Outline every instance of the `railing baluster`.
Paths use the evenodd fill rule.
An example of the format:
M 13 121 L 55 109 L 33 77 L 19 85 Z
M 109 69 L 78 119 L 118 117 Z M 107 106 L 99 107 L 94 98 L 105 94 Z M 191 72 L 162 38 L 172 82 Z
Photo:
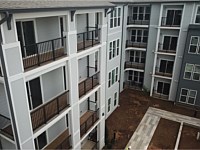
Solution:
M 92 76 L 92 90 L 94 87 L 94 76 Z
M 60 111 L 59 110 L 59 98 L 56 98 L 57 106 L 57 113 L 58 115 Z
M 83 49 L 85 49 L 85 33 L 83 33 Z
M 51 40 L 52 48 L 53 60 L 55 60 L 55 53 L 54 40 Z
M 35 48 L 37 57 L 37 61 L 39 61 L 37 63 L 39 67 L 40 65 L 40 57 L 37 44 L 35 44 Z
M 44 117 L 43 115 L 44 119 L 44 123 L 47 123 L 46 112 L 46 108 L 45 110 L 46 107 L 45 106 L 41 109 L 43 109 L 43 113 Z
M 87 80 L 83 82 L 84 84 L 84 94 L 86 94 L 86 82 Z

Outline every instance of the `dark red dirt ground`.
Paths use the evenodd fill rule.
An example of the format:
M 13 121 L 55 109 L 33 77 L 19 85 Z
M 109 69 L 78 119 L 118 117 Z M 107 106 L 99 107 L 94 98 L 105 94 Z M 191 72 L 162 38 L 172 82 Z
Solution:
M 165 119 L 161 118 L 157 127 L 152 138 L 148 148 L 149 150 L 154 149 L 174 149 L 175 147 L 177 137 L 180 125 L 180 123 Z M 167 133 L 166 131 L 167 128 Z
M 136 129 L 143 117 L 149 106 L 154 107 L 172 112 L 173 112 L 189 116 L 193 116 L 194 114 L 194 110 L 191 110 L 181 107 L 175 105 L 171 102 L 153 98 L 148 96 L 148 93 L 143 92 L 130 89 L 125 89 L 120 95 L 119 105 L 120 105 L 109 117 L 106 121 L 106 126 L 108 130 L 107 139 L 108 137 L 108 143 L 113 143 L 108 145 L 110 146 L 105 146 L 105 148 L 120 149 L 124 149 L 132 135 Z M 111 140 L 114 139 L 114 132 L 115 134 L 115 140 Z M 200 116 L 198 113 L 198 117 Z M 110 142 L 113 141 L 115 142 Z
M 200 128 L 188 126 L 186 125 L 183 126 L 183 127 L 181 136 L 179 144 L 179 149 L 200 149 L 200 140 L 196 140 L 197 134 L 197 132 L 200 132 Z

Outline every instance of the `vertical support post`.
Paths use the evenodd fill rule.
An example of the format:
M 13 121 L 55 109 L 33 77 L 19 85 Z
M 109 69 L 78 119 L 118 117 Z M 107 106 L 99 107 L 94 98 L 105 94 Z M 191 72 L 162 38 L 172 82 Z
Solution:
M 57 106 L 57 113 L 58 115 L 60 111 L 59 110 L 59 98 L 56 98 Z
M 38 62 L 37 63 L 39 67 L 40 65 L 40 57 L 38 49 L 37 44 L 35 44 L 35 48 L 37 56 L 37 60 Z
M 94 36 L 95 30 L 93 30 L 92 33 L 92 48 L 94 45 Z
M 83 33 L 83 49 L 85 49 L 85 33 Z

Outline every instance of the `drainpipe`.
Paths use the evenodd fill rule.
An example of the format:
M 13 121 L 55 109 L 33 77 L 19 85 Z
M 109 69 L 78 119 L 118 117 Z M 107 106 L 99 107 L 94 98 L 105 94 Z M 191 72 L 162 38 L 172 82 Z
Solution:
M 123 47 L 122 49 L 123 41 L 124 41 L 123 36 L 124 34 L 123 33 L 127 31 L 123 31 L 124 27 L 124 19 L 125 15 L 124 17 L 125 8 L 124 10 L 125 6 L 129 5 L 128 4 L 124 4 L 126 5 L 123 5 L 123 10 L 122 17 L 123 15 L 122 20 L 122 28 L 121 41 L 121 51 L 120 64 L 120 68 L 119 81 L 119 93 L 120 91 L 121 85 L 120 80 L 121 82 L 121 71 L 122 67 L 121 69 L 122 65 L 122 57 Z
M 1 27 L 0 29 L 0 54 L 1 64 L 1 68 L 3 72 L 4 80 L 5 87 L 7 92 L 7 96 L 8 102 L 11 118 L 13 131 L 15 136 L 16 148 L 19 149 L 20 149 L 20 144 L 19 139 L 17 135 L 18 135 L 16 121 L 14 115 L 14 110 L 12 104 L 11 92 L 9 86 L 8 78 L 7 74 L 5 61 L 3 53 L 2 42 L 3 41 L 2 38 Z M 5 17 L 1 20 L 0 21 L 0 25 L 1 25 L 5 22 L 9 20 L 10 16 L 8 12 L 6 12 L 2 14 L 5 14 Z

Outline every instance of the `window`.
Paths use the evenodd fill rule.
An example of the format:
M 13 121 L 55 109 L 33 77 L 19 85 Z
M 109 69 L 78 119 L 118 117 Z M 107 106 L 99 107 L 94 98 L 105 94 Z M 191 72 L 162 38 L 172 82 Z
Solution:
M 200 81 L 200 66 L 199 65 L 195 65 L 193 75 L 193 80 L 195 80 Z
M 132 30 L 131 33 L 131 41 L 134 42 L 143 43 L 147 43 L 148 37 L 148 30 L 134 29 L 136 30 Z
M 118 67 L 117 67 L 114 69 L 110 72 L 109 71 L 108 83 L 108 87 L 109 87 L 114 84 L 114 83 L 118 81 L 119 71 Z
M 118 38 L 117 40 L 111 41 L 109 45 L 110 46 L 109 49 L 109 60 L 110 60 L 115 57 L 119 55 L 119 42 L 120 42 Z
M 143 63 L 145 63 L 145 52 L 141 51 L 130 51 L 130 55 L 129 59 L 130 57 L 130 62 Z
M 189 53 L 195 54 L 199 54 L 200 53 L 199 48 L 200 42 L 199 38 L 200 40 L 200 37 L 195 37 L 197 36 L 193 37 L 195 36 L 191 37 L 189 49 Z
M 121 8 L 116 8 L 111 12 L 110 19 L 110 28 L 114 28 L 115 27 L 120 26 L 120 22 L 121 12 Z
M 47 144 L 46 133 L 47 132 L 44 132 L 41 134 L 36 138 L 35 137 L 34 143 L 35 141 L 35 148 L 39 150 L 40 149 L 41 149 Z
M 196 99 L 197 93 L 197 91 L 196 90 L 192 90 L 183 88 L 181 90 L 180 97 L 179 101 L 185 103 L 190 104 L 194 104 Z
M 117 91 L 114 95 L 114 106 L 116 106 L 117 102 Z
M 109 76 L 108 83 L 108 87 L 112 86 L 111 85 L 111 72 L 109 72 Z
M 166 36 L 164 36 L 163 45 L 163 50 L 169 50 L 176 51 L 177 45 L 177 43 L 178 37 Z
M 200 23 L 200 6 L 198 6 L 197 10 L 195 23 Z
M 134 71 L 130 70 L 128 76 L 128 81 L 134 81 L 136 83 L 142 84 L 143 83 L 144 73 L 142 72 Z
M 186 64 L 184 76 L 185 79 L 187 79 L 191 80 L 192 78 L 193 69 L 194 65 L 192 64 Z
M 111 99 L 110 97 L 108 100 L 108 113 L 110 111 Z
M 173 70 L 173 68 L 174 62 L 172 61 L 165 60 L 161 60 L 160 63 L 159 72 L 172 74 Z
M 119 81 L 118 80 L 118 68 L 117 66 L 115 73 L 115 82 Z
M 165 95 L 169 95 L 170 85 L 169 83 L 162 82 L 158 82 L 157 87 L 157 93 L 159 93 Z
M 133 6 L 133 20 L 150 20 L 150 7 L 148 6 Z

